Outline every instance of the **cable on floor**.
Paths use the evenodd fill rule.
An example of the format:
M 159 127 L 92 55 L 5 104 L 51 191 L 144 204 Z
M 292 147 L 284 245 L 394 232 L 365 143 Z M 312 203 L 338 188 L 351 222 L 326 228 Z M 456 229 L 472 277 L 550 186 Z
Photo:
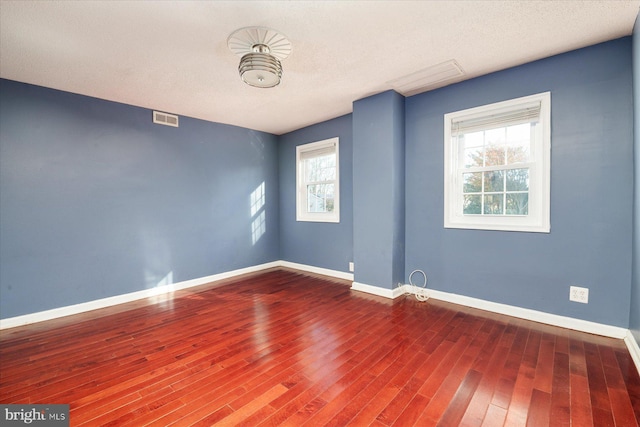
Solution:
M 428 281 L 426 274 L 421 270 L 414 270 L 409 276 L 409 283 L 411 287 L 411 291 L 414 295 L 417 300 L 423 302 L 429 299 L 426 286 Z M 413 283 L 413 277 L 415 273 L 419 273 L 423 275 L 423 284 L 419 286 Z

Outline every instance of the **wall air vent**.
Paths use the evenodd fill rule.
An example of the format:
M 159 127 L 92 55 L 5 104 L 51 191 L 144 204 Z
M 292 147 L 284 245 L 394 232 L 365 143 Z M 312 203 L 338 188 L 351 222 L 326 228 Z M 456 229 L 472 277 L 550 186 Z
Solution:
M 405 96 L 409 96 L 448 85 L 455 82 L 462 80 L 464 72 L 459 64 L 454 60 L 450 60 L 424 69 L 400 78 L 387 82 L 394 90 Z
M 153 123 L 169 126 L 175 127 L 179 127 L 179 116 L 157 111 L 153 111 Z

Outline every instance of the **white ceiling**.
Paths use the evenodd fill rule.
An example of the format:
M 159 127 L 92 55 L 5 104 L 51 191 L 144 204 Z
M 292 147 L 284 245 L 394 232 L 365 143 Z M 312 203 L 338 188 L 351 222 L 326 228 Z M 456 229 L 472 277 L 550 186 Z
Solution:
M 454 59 L 466 73 L 459 81 L 567 51 L 632 34 L 640 0 L 474 1 L 141 1 L 0 1 L 0 77 L 196 118 L 280 134 L 349 113 L 355 100 L 393 88 L 389 82 Z M 242 83 L 236 70 L 240 59 L 227 48 L 227 37 L 239 27 L 266 26 L 285 34 L 294 47 L 290 56 L 282 61 L 284 71 L 281 85 L 271 89 L 254 88 Z

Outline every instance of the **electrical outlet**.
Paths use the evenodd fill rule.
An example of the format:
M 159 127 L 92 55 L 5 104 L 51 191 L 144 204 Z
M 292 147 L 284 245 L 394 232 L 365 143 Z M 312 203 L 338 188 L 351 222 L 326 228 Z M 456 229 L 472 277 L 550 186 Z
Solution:
M 353 262 L 349 262 L 349 270 L 350 272 L 354 272 L 354 264 Z
M 578 302 L 586 304 L 588 303 L 589 292 L 588 288 L 574 286 L 570 286 L 570 293 L 569 297 L 570 301 Z

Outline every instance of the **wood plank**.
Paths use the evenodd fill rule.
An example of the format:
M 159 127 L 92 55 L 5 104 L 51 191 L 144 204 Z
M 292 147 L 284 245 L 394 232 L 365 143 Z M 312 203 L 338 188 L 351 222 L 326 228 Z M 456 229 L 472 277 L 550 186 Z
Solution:
M 507 410 L 504 408 L 496 405 L 490 404 L 485 416 L 481 425 L 483 427 L 496 427 L 503 426 L 507 415 Z
M 551 397 L 550 393 L 542 391 L 534 388 L 531 394 L 531 401 L 527 412 L 528 416 L 526 422 L 526 427 L 534 427 L 550 425 L 550 416 L 549 418 L 550 411 Z
M 593 421 L 595 426 L 611 426 L 615 425 L 612 412 L 610 398 L 607 387 L 602 363 L 597 345 L 590 343 L 584 343 L 585 355 L 585 359 L 587 367 L 587 374 L 589 386 L 589 392 L 591 400 L 592 415 Z
M 474 370 L 470 370 L 453 397 L 450 401 L 445 411 L 439 420 L 438 425 L 443 427 L 450 426 L 459 425 L 466 410 L 476 390 L 482 376 L 482 374 Z
M 529 335 L 518 372 L 507 414 L 506 425 L 524 425 L 528 417 L 528 411 L 530 404 L 537 363 L 537 358 L 540 350 L 541 334 L 536 331 L 532 331 Z
M 567 353 L 560 352 L 556 351 L 554 359 L 550 417 L 559 426 L 570 426 L 570 406 L 571 402 L 570 393 L 570 380 L 569 357 Z
M 593 426 L 593 421 L 590 397 L 590 392 L 587 374 L 586 361 L 584 355 L 584 349 L 583 342 L 572 338 L 570 341 L 570 351 L 569 355 L 570 367 L 570 391 L 571 425 Z
M 634 412 L 636 420 L 640 420 L 640 372 L 636 367 L 630 354 L 625 348 L 621 348 L 614 353 L 621 371 L 622 378 L 625 384 Z

